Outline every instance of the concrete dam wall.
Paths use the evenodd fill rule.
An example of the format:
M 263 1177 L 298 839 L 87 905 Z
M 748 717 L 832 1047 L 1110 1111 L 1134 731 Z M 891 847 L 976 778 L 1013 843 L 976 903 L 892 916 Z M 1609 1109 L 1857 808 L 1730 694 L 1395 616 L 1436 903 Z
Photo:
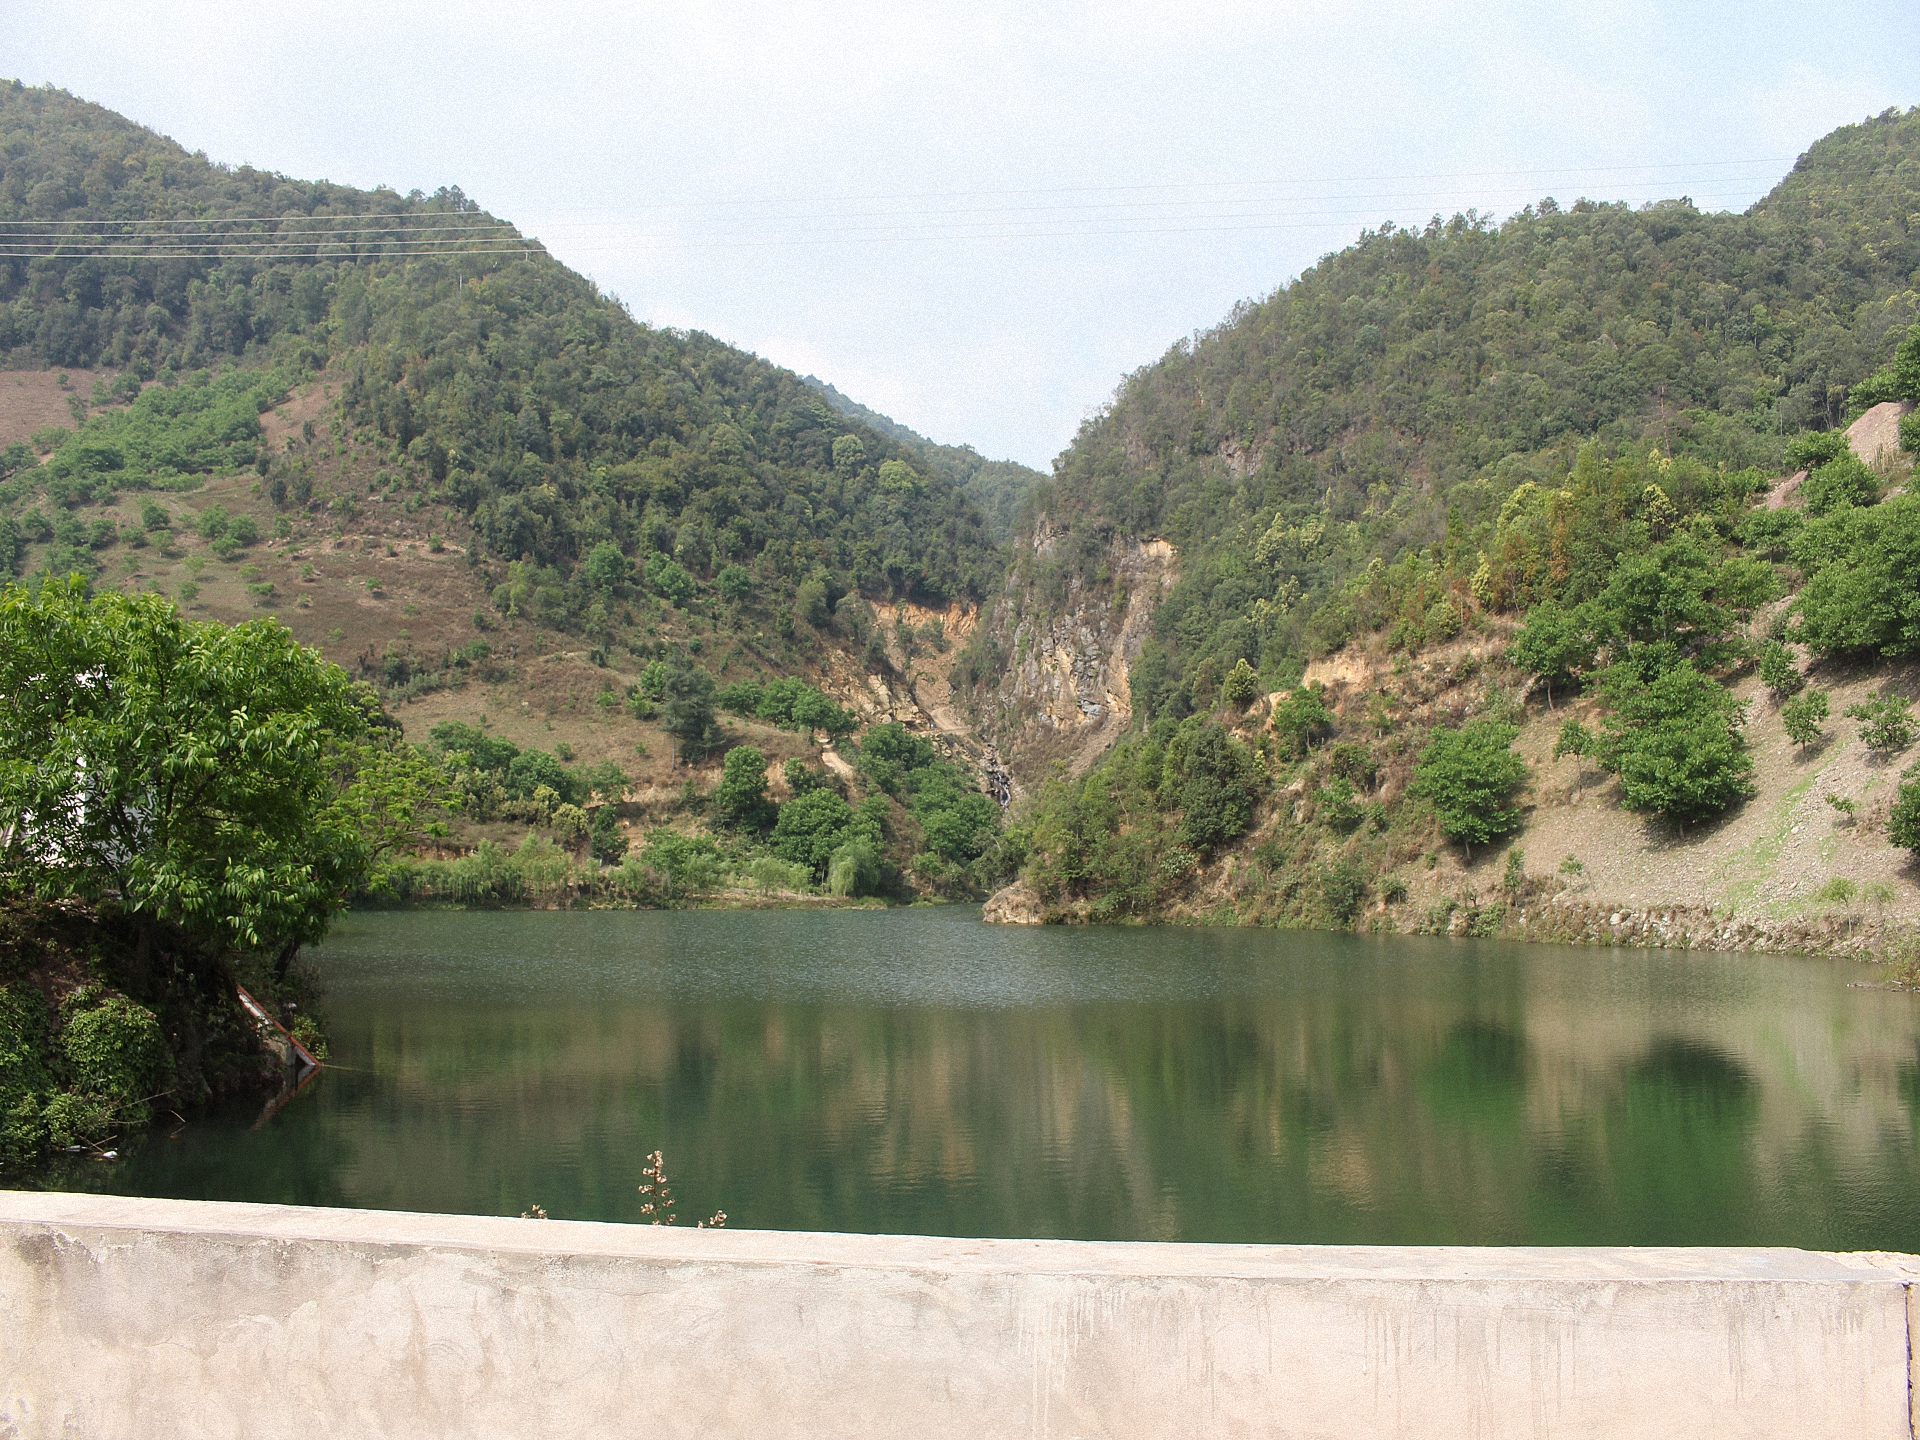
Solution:
M 1783 1249 L 1504 1249 L 1096 1243 L 726 1231 L 0 1191 L 0 1437 L 488 1436 L 809 1437 L 1422 1437 L 1912 1437 L 1912 1337 L 1920 1263 L 1910 1256 L 1825 1254 Z

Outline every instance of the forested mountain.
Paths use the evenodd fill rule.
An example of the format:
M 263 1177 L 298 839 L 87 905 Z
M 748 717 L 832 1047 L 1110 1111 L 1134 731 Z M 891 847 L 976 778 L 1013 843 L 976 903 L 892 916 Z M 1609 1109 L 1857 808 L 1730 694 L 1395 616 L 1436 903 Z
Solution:
M 1833 433 L 1870 403 L 1920 401 L 1920 110 L 1887 113 L 1819 140 L 1771 194 L 1744 214 L 1704 214 L 1683 199 L 1644 206 L 1543 201 L 1498 224 L 1470 213 L 1413 230 L 1385 226 L 1127 378 L 1030 499 L 1003 590 L 956 672 L 1013 770 L 1041 790 L 1029 814 L 1031 913 L 1092 919 L 1177 916 L 1345 927 L 1372 908 L 1375 925 L 1494 932 L 1604 859 L 1621 888 L 1750 912 L 1755 892 L 1778 893 L 1777 914 L 1800 914 L 1831 865 L 1831 894 L 1896 902 L 1900 847 L 1920 848 L 1920 770 L 1890 788 L 1878 769 L 1913 741 L 1911 658 L 1920 651 L 1920 511 L 1901 448 Z M 1783 887 L 1778 843 L 1754 838 L 1755 872 L 1726 859 L 1709 880 L 1676 854 L 1635 872 L 1646 838 L 1610 818 L 1650 817 L 1662 842 L 1716 824 L 1724 835 L 1817 833 L 1796 808 L 1819 771 L 1835 813 L 1863 817 L 1845 850 L 1794 858 L 1816 878 Z M 1567 857 L 1558 878 L 1529 872 L 1517 842 L 1534 814 L 1559 843 L 1613 835 L 1604 857 Z M 1490 906 L 1469 862 L 1512 837 L 1499 903 Z M 1559 738 L 1539 736 L 1555 693 L 1579 705 Z M 1574 828 L 1548 809 L 1600 794 Z M 1905 450 L 1920 444 L 1920 421 L 1899 426 Z
M 800 378 L 702 334 L 652 329 L 453 189 L 403 196 L 218 165 L 99 107 L 54 90 L 0 85 L 0 345 L 11 366 L 112 367 L 130 384 L 231 364 L 277 368 L 288 383 L 323 370 L 342 379 L 346 420 L 378 432 L 429 502 L 454 505 L 478 532 L 476 563 L 526 562 L 548 624 L 580 628 L 623 568 L 609 560 L 592 580 L 581 565 L 597 546 L 613 545 L 647 583 L 684 574 L 699 590 L 735 565 L 783 611 L 810 577 L 830 594 L 940 603 L 990 589 L 997 564 L 983 516 L 946 473 L 914 468 L 913 449 L 837 414 Z M 111 444 L 84 463 L 114 466 Z
M 818 390 L 838 414 L 859 422 L 900 445 L 930 473 L 942 473 L 955 482 L 983 510 L 996 543 L 1009 538 L 1026 496 L 1047 478 L 1039 472 L 1013 461 L 989 461 L 969 446 L 940 445 L 841 393 L 832 385 L 809 374 L 804 381 Z
M 1180 582 L 1158 611 L 1130 678 L 1136 720 L 1209 708 L 1221 677 L 1244 659 L 1274 688 L 1398 607 L 1414 625 L 1445 593 L 1466 604 L 1471 576 L 1516 485 L 1564 478 L 1582 443 L 1613 451 L 1650 446 L 1732 470 L 1782 467 L 1785 437 L 1845 419 L 1849 386 L 1885 361 L 1916 315 L 1920 241 L 1920 111 L 1891 112 L 1819 140 L 1771 195 L 1743 214 L 1704 214 L 1684 199 L 1649 205 L 1539 202 L 1502 223 L 1468 213 L 1415 230 L 1385 226 L 1124 380 L 1110 405 L 1084 425 L 1037 502 L 997 624 L 983 627 L 972 671 L 984 695 L 1002 687 L 995 723 L 1016 730 L 1030 709 L 1005 682 L 1021 625 L 1037 639 L 1050 619 L 1110 588 L 1115 546 L 1155 537 L 1174 546 Z M 1407 555 L 1429 555 L 1434 573 L 1391 596 L 1368 576 Z

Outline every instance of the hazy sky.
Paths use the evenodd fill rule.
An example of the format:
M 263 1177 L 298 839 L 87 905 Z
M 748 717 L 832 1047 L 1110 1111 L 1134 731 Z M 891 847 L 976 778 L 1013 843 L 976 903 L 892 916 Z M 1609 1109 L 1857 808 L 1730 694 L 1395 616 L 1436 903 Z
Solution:
M 1744 208 L 1833 126 L 1920 101 L 1920 7 L 1907 0 L 1517 3 L 1513 0 L 1286 3 L 874 3 L 498 4 L 312 3 L 299 7 L 221 0 L 79 6 L 0 0 L 0 75 L 55 84 L 124 113 L 215 159 L 400 191 L 455 183 L 656 323 L 699 328 L 824 380 L 934 438 L 1045 467 L 1125 374 L 1385 220 L 1409 223 L 1472 206 L 1504 216 L 1530 199 L 1694 197 L 1704 208 Z

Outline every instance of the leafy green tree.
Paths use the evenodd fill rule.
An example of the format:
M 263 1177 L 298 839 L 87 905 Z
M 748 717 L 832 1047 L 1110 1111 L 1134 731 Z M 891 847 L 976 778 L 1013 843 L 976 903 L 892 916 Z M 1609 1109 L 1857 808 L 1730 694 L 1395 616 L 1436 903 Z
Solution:
M 594 589 L 617 593 L 627 585 L 631 577 L 632 569 L 630 562 L 617 545 L 604 541 L 593 547 L 584 564 L 584 571 L 588 582 Z
M 1892 844 L 1912 851 L 1920 858 L 1920 766 L 1910 767 L 1904 774 L 1889 815 L 1888 834 Z
M 1801 617 L 1797 636 L 1819 655 L 1904 655 L 1920 651 L 1920 495 L 1902 494 L 1865 509 L 1846 507 L 1805 527 L 1793 540 L 1793 557 L 1809 575 L 1796 604 Z
M 1574 718 L 1564 721 L 1558 733 L 1552 755 L 1556 762 L 1568 754 L 1584 757 L 1594 753 L 1596 748 L 1596 737 L 1584 724 Z
M 1610 705 L 1599 748 L 1601 764 L 1619 776 L 1623 799 L 1629 808 L 1671 817 L 1681 826 L 1719 813 L 1753 794 L 1752 764 L 1741 731 L 1745 707 L 1717 683 L 1683 662 L 1664 669 L 1649 681 L 1635 666 L 1611 666 L 1602 684 Z
M 696 582 L 683 566 L 664 553 L 656 553 L 648 559 L 646 570 L 647 582 L 676 608 L 684 608 L 697 589 Z
M 750 831 L 764 830 L 775 822 L 775 809 L 767 795 L 767 757 L 758 747 L 738 746 L 729 750 L 724 758 L 722 778 L 714 794 L 710 814 L 718 825 Z
M 1806 680 L 1793 661 L 1791 654 L 1780 641 L 1769 641 L 1761 648 L 1759 664 L 1759 678 L 1776 699 L 1783 699 L 1805 688 Z
M 1861 721 L 1860 738 L 1869 749 L 1879 753 L 1890 754 L 1907 748 L 1914 740 L 1915 726 L 1905 701 L 1890 693 L 1856 703 L 1845 712 L 1846 716 Z
M 1203 855 L 1246 831 L 1260 796 L 1259 766 L 1250 751 L 1221 725 L 1210 722 L 1183 726 L 1167 750 L 1165 790 L 1173 791 L 1182 814 L 1177 839 Z
M 575 804 L 586 798 L 585 791 L 578 777 L 566 769 L 555 756 L 536 748 L 515 753 L 507 765 L 503 782 L 508 794 L 519 799 L 530 799 L 543 787 L 551 790 L 560 802 Z
M 83 583 L 71 580 L 0 590 L 0 595 L 0 809 L 0 863 L 6 883 L 47 900 L 75 900 L 124 913 L 146 930 L 171 923 L 204 944 L 274 953 L 283 968 L 301 944 L 317 940 L 350 895 L 420 831 L 422 810 L 442 798 L 437 769 L 381 725 L 367 693 L 270 619 L 229 627 L 186 622 L 172 605 L 154 594 L 87 597 Z
M 1843 506 L 1869 507 L 1879 501 L 1881 481 L 1867 465 L 1851 453 L 1845 453 L 1827 462 L 1811 472 L 1800 488 L 1808 512 L 1816 516 L 1824 516 Z
M 1460 727 L 1436 730 L 1419 756 L 1408 794 L 1431 801 L 1442 832 L 1462 843 L 1470 859 L 1472 844 L 1487 844 L 1520 828 L 1522 814 L 1513 799 L 1526 778 L 1526 765 L 1510 748 L 1518 733 L 1516 726 L 1492 720 L 1477 720 Z
M 1594 664 L 1596 646 L 1589 615 L 1583 610 L 1567 610 L 1549 598 L 1529 609 L 1525 624 L 1509 648 L 1509 659 L 1521 668 L 1539 677 L 1546 687 L 1548 706 L 1552 709 L 1554 684 L 1559 683 L 1564 689 L 1576 682 L 1576 677 Z
M 800 793 L 780 806 L 770 845 L 776 855 L 785 860 L 809 865 L 817 876 L 823 876 L 835 850 L 852 837 L 855 814 L 852 806 L 834 790 L 823 785 Z
M 610 803 L 601 805 L 592 811 L 589 820 L 589 837 L 591 852 L 595 859 L 605 864 L 618 865 L 629 849 L 629 839 L 620 826 L 616 807 Z
M 742 565 L 731 564 L 722 569 L 716 577 L 716 588 L 723 599 L 735 604 L 745 601 L 752 594 L 753 584 L 751 573 Z
M 1728 629 L 1729 613 L 1709 597 L 1718 573 L 1716 565 L 1701 542 L 1690 534 L 1680 533 L 1654 549 L 1621 558 L 1596 603 L 1598 613 L 1613 635 L 1629 648 L 1648 643 L 1679 645 L 1716 637 Z
M 1829 697 L 1826 691 L 1811 689 L 1795 695 L 1784 704 L 1781 711 L 1784 728 L 1790 739 L 1803 750 L 1823 737 L 1821 726 L 1829 716 Z
M 701 755 L 711 748 L 718 734 L 715 701 L 715 681 L 706 670 L 693 664 L 682 656 L 664 681 L 659 716 L 662 727 L 679 742 L 682 753 L 692 757 Z
M 1284 753 L 1293 758 L 1305 755 L 1314 741 L 1332 732 L 1335 717 L 1325 704 L 1323 687 L 1316 684 L 1296 687 L 1276 706 L 1272 723 Z
M 1222 682 L 1221 697 L 1226 704 L 1243 709 L 1259 694 L 1259 681 L 1257 673 L 1244 657 L 1236 661 L 1234 666 Z

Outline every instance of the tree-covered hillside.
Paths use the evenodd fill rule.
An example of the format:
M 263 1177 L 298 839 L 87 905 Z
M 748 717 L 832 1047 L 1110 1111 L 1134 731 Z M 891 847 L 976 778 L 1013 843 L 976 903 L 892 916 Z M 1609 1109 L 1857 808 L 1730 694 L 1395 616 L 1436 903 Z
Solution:
M 838 414 L 861 423 L 906 448 L 910 456 L 930 473 L 944 474 L 968 494 L 983 511 L 996 542 L 1005 542 L 1018 521 L 1024 500 L 1046 477 L 1037 471 L 1011 460 L 989 461 L 969 446 L 941 445 L 852 399 L 830 384 L 808 375 L 805 382 L 817 389 Z
M 1688 204 L 1534 206 L 1498 226 L 1469 215 L 1414 231 L 1383 228 L 1127 380 L 1034 495 L 1006 588 L 962 666 L 1007 752 L 1042 784 L 1023 836 L 1035 905 L 1060 918 L 1196 916 L 1295 924 L 1369 924 L 1445 928 L 1473 909 L 1478 933 L 1497 933 L 1508 910 L 1571 883 L 1529 875 L 1516 848 L 1496 907 L 1474 885 L 1471 857 L 1527 829 L 1554 697 L 1580 705 L 1548 749 L 1584 767 L 1590 833 L 1605 824 L 1595 806 L 1646 817 L 1669 842 L 1710 825 L 1738 825 L 1748 801 L 1787 809 L 1849 741 L 1869 757 L 1854 788 L 1826 794 L 1861 846 L 1854 861 L 1883 910 L 1901 896 L 1882 879 L 1920 839 L 1920 768 L 1887 785 L 1879 772 L 1914 741 L 1909 663 L 1920 647 L 1920 509 L 1906 455 L 1834 431 L 1870 403 L 1920 401 L 1920 341 L 1914 279 L 1920 260 L 1920 109 L 1849 126 L 1815 145 L 1771 196 L 1744 215 L 1704 215 Z M 1039 653 L 1056 673 L 1125 663 L 1133 732 L 1084 774 L 1060 770 L 1023 709 Z M 1148 538 L 1171 541 L 1176 579 L 1135 652 L 1108 656 L 1097 612 L 1126 608 L 1121 562 Z M 1751 733 L 1783 727 L 1796 749 L 1757 756 Z M 1347 689 L 1298 684 L 1312 660 Z M 1903 449 L 1920 448 L 1920 419 L 1898 423 Z M 1433 903 L 1423 913 L 1391 910 L 1415 891 Z M 1754 713 L 1756 687 L 1772 695 L 1765 725 Z M 1526 729 L 1532 766 L 1511 750 Z
M 1648 206 L 1542 201 L 1501 224 L 1470 213 L 1414 230 L 1385 226 L 1124 381 L 1110 406 L 1086 424 L 1035 501 L 1049 543 L 1018 546 L 1022 601 L 1098 585 L 1113 539 L 1163 537 L 1178 549 L 1182 581 L 1160 611 L 1133 678 L 1137 719 L 1207 709 L 1222 678 L 1244 659 L 1274 687 L 1381 616 L 1365 594 L 1368 570 L 1420 552 L 1439 568 L 1419 598 L 1467 603 L 1471 576 L 1516 485 L 1567 476 L 1579 445 L 1650 446 L 1732 470 L 1782 467 L 1784 438 L 1846 418 L 1849 386 L 1884 362 L 1917 314 L 1913 277 L 1920 264 L 1920 110 L 1848 126 L 1814 145 L 1775 191 L 1746 214 L 1704 214 L 1683 199 Z M 1011 616 L 981 634 L 1010 654 Z M 998 670 L 974 667 L 989 686 Z
M 946 473 L 915 466 L 911 449 L 837 413 L 796 376 L 701 334 L 651 329 L 453 189 L 403 196 L 217 165 L 107 111 L 58 91 L 9 84 L 0 87 L 0 347 L 11 366 L 99 366 L 165 386 L 206 367 L 278 365 L 291 379 L 322 372 L 343 378 L 347 420 L 374 429 L 394 450 L 399 471 L 429 502 L 454 506 L 470 518 L 495 585 L 511 583 L 505 565 L 520 562 L 551 626 L 607 628 L 609 576 L 660 593 L 748 585 L 778 614 L 810 578 L 829 595 L 941 603 L 986 592 L 996 569 L 984 518 Z M 122 459 L 108 438 L 84 461 L 106 472 Z M 605 546 L 613 549 L 591 576 L 584 562 Z

